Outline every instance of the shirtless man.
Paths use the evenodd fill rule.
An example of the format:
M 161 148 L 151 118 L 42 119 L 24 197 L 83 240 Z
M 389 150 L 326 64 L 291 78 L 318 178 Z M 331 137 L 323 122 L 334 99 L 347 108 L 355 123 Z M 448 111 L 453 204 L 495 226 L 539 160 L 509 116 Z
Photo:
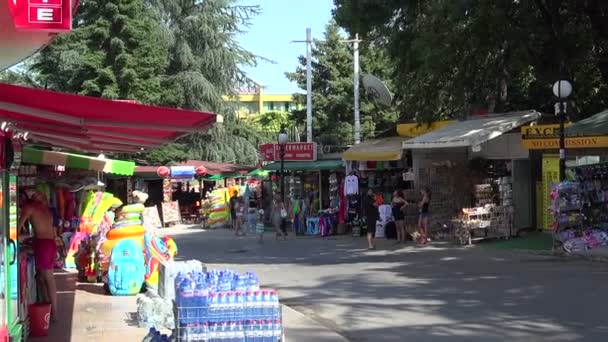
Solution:
M 42 293 L 43 300 L 51 303 L 51 318 L 56 317 L 57 309 L 57 303 L 56 286 L 53 271 L 56 254 L 55 231 L 52 224 L 53 220 L 47 201 L 44 195 L 36 191 L 30 191 L 27 196 L 31 199 L 22 207 L 19 223 L 20 230 L 24 231 L 25 222 L 29 221 L 32 225 L 34 229 L 34 237 L 33 246 L 37 271 L 37 280 Z M 22 238 L 28 238 L 28 236 L 22 236 Z

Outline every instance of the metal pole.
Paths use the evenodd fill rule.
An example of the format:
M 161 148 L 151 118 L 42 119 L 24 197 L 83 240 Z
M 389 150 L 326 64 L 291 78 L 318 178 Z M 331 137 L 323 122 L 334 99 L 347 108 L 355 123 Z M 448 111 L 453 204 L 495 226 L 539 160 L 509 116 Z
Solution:
M 311 28 L 307 28 L 306 31 L 306 70 L 307 92 L 307 142 L 312 142 L 312 66 L 311 61 L 312 37 Z
M 559 176 L 560 182 L 565 181 L 565 168 L 566 164 L 565 160 L 566 156 L 565 145 L 565 134 L 564 130 L 565 114 L 565 107 L 563 101 L 561 97 L 561 79 L 558 83 L 559 107 L 560 128 L 559 147 L 560 148 L 559 153 L 559 171 L 560 175 Z
M 281 200 L 284 204 L 285 202 L 284 183 L 284 164 L 285 146 L 281 145 L 280 146 L 280 158 L 281 162 L 280 169 L 280 184 Z
M 359 81 L 359 72 L 360 74 L 359 65 L 359 37 L 357 33 L 353 42 L 354 64 L 354 136 L 355 144 L 360 144 L 360 118 Z

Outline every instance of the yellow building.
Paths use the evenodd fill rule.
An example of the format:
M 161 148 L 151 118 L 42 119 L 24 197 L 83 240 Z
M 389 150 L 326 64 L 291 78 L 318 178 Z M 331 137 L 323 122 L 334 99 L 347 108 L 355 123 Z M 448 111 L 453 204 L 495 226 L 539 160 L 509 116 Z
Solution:
M 239 105 L 238 110 L 238 116 L 241 118 L 245 118 L 271 111 L 289 112 L 303 108 L 302 104 L 296 102 L 292 95 L 293 94 L 267 94 L 261 85 L 250 91 L 245 91 L 238 94 L 236 101 Z M 229 96 L 224 99 L 230 100 Z

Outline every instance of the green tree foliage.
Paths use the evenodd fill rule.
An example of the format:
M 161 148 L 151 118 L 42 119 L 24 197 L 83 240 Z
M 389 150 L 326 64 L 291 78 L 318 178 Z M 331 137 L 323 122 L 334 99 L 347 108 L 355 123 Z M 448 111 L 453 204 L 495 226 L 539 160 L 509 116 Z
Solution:
M 344 145 L 353 143 L 354 102 L 353 79 L 353 55 L 351 45 L 345 42 L 335 21 L 331 21 L 327 26 L 322 40 L 315 40 L 312 51 L 313 97 L 313 130 L 323 144 L 336 145 Z M 361 109 L 362 137 L 374 136 L 376 132 L 387 128 L 396 119 L 395 112 L 378 104 L 365 96 L 364 89 L 361 84 Z M 363 48 L 360 52 L 360 65 L 362 73 L 370 73 L 383 78 L 391 68 L 386 64 L 385 52 L 380 49 L 369 49 Z M 306 91 L 306 56 L 299 56 L 299 65 L 295 72 L 285 73 L 289 79 L 296 82 L 302 90 Z M 306 109 L 299 111 L 294 111 L 294 118 L 301 123 L 305 123 Z M 305 94 L 293 94 L 300 102 L 306 103 Z
M 207 1 L 189 0 L 172 1 L 158 0 L 149 0 L 158 13 L 169 41 L 169 64 L 163 84 L 163 88 L 168 89 L 161 103 L 170 106 L 198 110 L 209 111 L 224 115 L 225 123 L 212 128 L 209 132 L 192 134 L 178 141 L 188 147 L 188 152 L 191 158 L 230 163 L 253 164 L 258 162 L 257 147 L 263 137 L 254 127 L 237 119 L 235 113 L 235 108 L 230 102 L 223 99 L 223 95 L 233 95 L 239 87 L 249 83 L 249 79 L 242 70 L 242 66 L 255 64 L 257 57 L 240 47 L 236 40 L 236 35 L 249 26 L 250 19 L 259 12 L 258 7 L 237 5 L 235 0 L 211 0 Z
M 490 1 L 480 0 L 400 0 L 379 2 L 372 0 L 335 0 L 336 8 L 333 14 L 338 23 L 350 32 L 362 34 L 368 40 L 387 47 L 394 66 L 393 79 L 402 110 L 422 121 L 465 115 L 483 109 L 496 112 L 532 108 L 552 112 L 552 85 L 559 77 L 573 80 L 575 90 L 574 99 L 578 112 L 586 116 L 604 109 L 608 101 L 608 51 L 608 3 L 600 0 L 585 1 L 571 0 L 536 0 L 525 1 L 503 0 Z
M 78 13 L 74 21 L 75 28 L 71 34 L 60 36 L 37 56 L 32 66 L 33 70 L 45 86 L 51 89 L 84 95 L 116 99 L 129 99 L 151 104 L 159 102 L 162 94 L 161 81 L 169 60 L 167 48 L 157 19 L 144 0 L 87 0 L 81 2 Z

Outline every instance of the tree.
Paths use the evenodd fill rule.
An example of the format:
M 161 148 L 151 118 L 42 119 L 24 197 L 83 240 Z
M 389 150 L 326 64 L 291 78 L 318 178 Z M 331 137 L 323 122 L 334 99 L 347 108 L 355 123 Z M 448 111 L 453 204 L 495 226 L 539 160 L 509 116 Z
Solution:
M 396 91 L 401 99 L 401 109 L 424 122 L 446 117 L 456 117 L 472 113 L 480 109 L 495 112 L 533 108 L 550 112 L 552 108 L 552 94 L 550 87 L 559 77 L 574 80 L 577 111 L 588 116 L 606 107 L 607 98 L 608 61 L 607 57 L 608 31 L 608 5 L 601 1 L 554 0 L 546 1 L 541 0 L 527 1 L 499 0 L 495 1 L 473 0 L 440 1 L 402 0 L 379 2 L 371 0 L 335 0 L 334 16 L 339 24 L 351 32 L 358 32 L 369 40 L 387 47 L 394 65 L 393 76 Z
M 335 21 L 330 21 L 325 30 L 323 40 L 315 40 L 312 52 L 313 60 L 312 64 L 313 114 L 313 129 L 323 144 L 338 145 L 347 145 L 353 142 L 354 101 L 353 88 L 353 55 L 351 46 L 345 42 Z M 374 136 L 376 130 L 381 130 L 387 128 L 388 124 L 395 121 L 395 113 L 380 106 L 366 97 L 362 87 L 361 105 L 362 137 Z M 383 77 L 386 70 L 380 65 L 386 61 L 380 51 L 362 50 L 360 61 L 362 72 L 367 72 Z M 305 56 L 299 56 L 299 65 L 295 72 L 286 73 L 287 78 L 296 82 L 301 89 L 306 90 L 306 60 Z M 295 119 L 299 122 L 304 122 L 306 109 L 294 112 Z M 304 94 L 293 94 L 301 102 L 305 103 Z
M 223 99 L 223 95 L 234 95 L 236 90 L 250 81 L 241 68 L 245 65 L 254 65 L 257 57 L 240 47 L 234 37 L 248 26 L 251 18 L 259 12 L 259 7 L 236 5 L 236 0 L 211 0 L 207 1 L 189 0 L 173 1 L 149 0 L 157 11 L 169 40 L 169 63 L 162 88 L 169 89 L 161 103 L 170 106 L 198 110 L 209 111 L 224 115 L 225 119 L 224 123 L 213 128 L 207 133 L 194 133 L 178 141 L 189 147 L 189 153 L 192 158 L 221 162 L 255 164 L 258 160 L 257 147 L 262 136 L 250 125 L 237 119 L 235 113 L 235 106 Z
M 59 36 L 35 58 L 32 68 L 40 82 L 50 89 L 112 99 L 128 99 L 150 104 L 158 103 L 162 95 L 161 80 L 168 63 L 168 55 L 166 43 L 154 14 L 143 0 L 88 0 L 81 3 L 78 13 L 74 20 L 75 28 L 71 34 Z

